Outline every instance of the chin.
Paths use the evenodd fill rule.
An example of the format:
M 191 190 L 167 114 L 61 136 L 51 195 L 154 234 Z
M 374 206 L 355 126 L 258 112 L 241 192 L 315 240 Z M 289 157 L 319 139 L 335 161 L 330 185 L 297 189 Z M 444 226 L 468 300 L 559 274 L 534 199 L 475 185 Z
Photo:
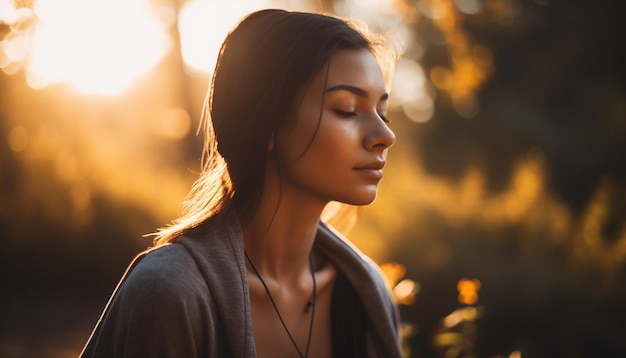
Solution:
M 341 200 L 343 203 L 356 206 L 365 206 L 370 204 L 374 202 L 376 198 L 376 192 L 372 193 L 368 193 L 367 195 L 362 195 L 358 197 L 346 198 L 346 200 Z

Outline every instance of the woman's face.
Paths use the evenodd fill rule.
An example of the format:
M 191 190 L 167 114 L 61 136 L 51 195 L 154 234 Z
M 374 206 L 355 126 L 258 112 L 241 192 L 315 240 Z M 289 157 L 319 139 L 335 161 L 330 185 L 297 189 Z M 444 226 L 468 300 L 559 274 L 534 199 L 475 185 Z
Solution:
M 355 205 L 370 204 L 375 199 L 379 181 L 382 179 L 387 150 L 396 140 L 386 120 L 387 102 L 388 97 L 379 64 L 367 49 L 343 49 L 337 51 L 331 59 L 327 74 L 326 67 L 313 79 L 295 113 L 296 119 L 278 130 L 271 148 L 275 153 L 284 193 L 291 191 L 325 204 L 332 200 Z

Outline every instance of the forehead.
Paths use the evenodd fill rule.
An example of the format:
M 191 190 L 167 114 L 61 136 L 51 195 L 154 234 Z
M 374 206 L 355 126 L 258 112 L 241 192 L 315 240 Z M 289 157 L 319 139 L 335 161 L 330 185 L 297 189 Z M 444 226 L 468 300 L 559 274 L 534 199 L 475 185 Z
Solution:
M 385 93 L 385 85 L 380 65 L 370 51 L 366 49 L 339 49 L 333 56 L 330 61 L 326 87 L 330 87 L 341 84 L 347 84 L 361 88 L 369 92 L 378 93 Z

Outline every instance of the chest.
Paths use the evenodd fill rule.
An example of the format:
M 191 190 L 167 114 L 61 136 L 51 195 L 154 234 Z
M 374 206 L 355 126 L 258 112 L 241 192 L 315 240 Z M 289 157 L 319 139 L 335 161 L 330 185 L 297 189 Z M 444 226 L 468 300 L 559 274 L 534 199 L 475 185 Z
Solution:
M 314 297 L 314 306 L 309 302 L 312 298 L 311 291 L 302 291 L 276 288 L 271 286 L 265 287 L 254 280 L 249 281 L 252 324 L 256 351 L 259 358 L 271 357 L 276 358 L 325 357 L 332 357 L 332 311 L 333 291 L 336 274 L 334 266 L 328 265 L 321 270 L 315 272 L 316 286 Z

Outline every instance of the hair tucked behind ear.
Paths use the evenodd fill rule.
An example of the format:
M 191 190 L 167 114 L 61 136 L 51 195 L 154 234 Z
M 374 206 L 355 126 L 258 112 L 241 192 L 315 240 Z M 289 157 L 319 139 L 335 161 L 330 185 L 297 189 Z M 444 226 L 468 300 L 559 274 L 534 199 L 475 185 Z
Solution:
M 283 124 L 291 120 L 298 101 L 297 95 L 329 61 L 338 48 L 367 49 L 378 57 L 381 41 L 372 41 L 363 33 L 357 30 L 344 20 L 326 15 L 278 10 L 261 10 L 248 15 L 231 31 L 222 45 L 203 111 L 201 123 L 205 133 L 205 141 L 201 174 L 183 204 L 181 216 L 171 226 L 159 229 L 155 236 L 155 244 L 159 245 L 175 239 L 179 236 L 209 223 L 215 218 L 234 211 L 243 223 L 248 220 L 257 208 L 264 183 L 268 144 L 272 135 Z

